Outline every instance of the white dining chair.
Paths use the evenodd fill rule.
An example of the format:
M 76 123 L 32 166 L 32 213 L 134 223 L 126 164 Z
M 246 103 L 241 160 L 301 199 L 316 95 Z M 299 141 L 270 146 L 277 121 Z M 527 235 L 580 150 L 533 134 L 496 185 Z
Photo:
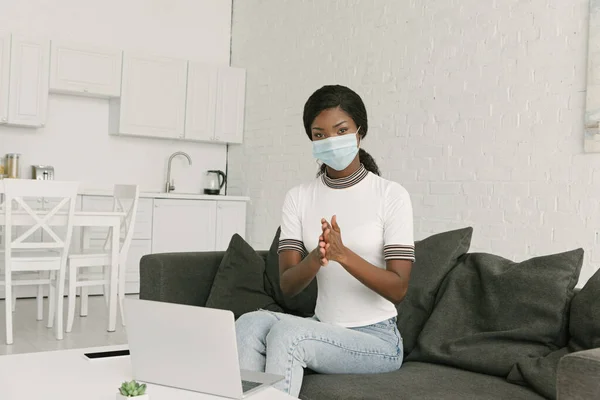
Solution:
M 111 256 L 110 245 L 112 232 L 109 230 L 101 249 L 89 248 L 84 238 L 84 247 L 80 252 L 72 251 L 68 258 L 68 303 L 67 332 L 71 332 L 74 320 L 76 302 L 77 288 L 80 288 L 81 315 L 87 315 L 88 287 L 102 285 L 105 301 L 108 307 L 108 296 L 110 292 L 110 276 Z M 118 285 L 117 289 L 122 325 L 125 325 L 123 306 L 125 293 L 126 273 L 126 262 L 133 235 L 139 199 L 139 187 L 135 185 L 114 185 L 113 211 L 126 213 L 121 222 L 120 244 L 118 266 Z M 101 266 L 102 272 L 93 271 L 92 267 L 96 269 Z
M 0 277 L 0 284 L 4 285 L 5 290 L 6 344 L 13 344 L 13 309 L 12 305 L 13 299 L 12 291 L 14 286 L 37 285 L 49 285 L 49 306 L 47 328 L 56 327 L 56 336 L 60 341 L 63 337 L 63 303 L 67 257 L 73 232 L 73 217 L 75 209 L 78 183 L 72 182 L 14 179 L 5 179 L 3 212 L 4 216 L 4 253 L 0 261 L 0 269 L 4 270 Z M 28 200 L 40 198 L 52 199 L 54 206 L 47 209 L 31 209 Z M 42 231 L 44 236 L 35 233 Z

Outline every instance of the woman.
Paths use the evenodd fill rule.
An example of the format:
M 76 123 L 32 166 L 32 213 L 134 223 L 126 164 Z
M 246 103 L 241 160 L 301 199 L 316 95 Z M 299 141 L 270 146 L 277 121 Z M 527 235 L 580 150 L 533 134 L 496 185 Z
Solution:
M 236 323 L 240 368 L 282 375 L 286 378 L 275 386 L 294 396 L 299 395 L 305 367 L 324 374 L 389 372 L 400 368 L 403 358 L 402 340 L 396 325 L 396 305 L 405 297 L 414 256 L 412 207 L 408 193 L 401 185 L 381 178 L 378 167 L 370 155 L 358 147 L 368 132 L 367 113 L 361 98 L 349 88 L 335 85 L 323 87 L 310 96 L 304 107 L 303 121 L 306 133 L 313 143 L 313 156 L 322 163 L 317 179 L 291 189 L 287 194 L 283 206 L 279 253 L 281 289 L 288 296 L 295 296 L 307 287 L 313 279 L 317 277 L 318 293 L 315 315 L 310 319 L 262 310 L 242 315 Z

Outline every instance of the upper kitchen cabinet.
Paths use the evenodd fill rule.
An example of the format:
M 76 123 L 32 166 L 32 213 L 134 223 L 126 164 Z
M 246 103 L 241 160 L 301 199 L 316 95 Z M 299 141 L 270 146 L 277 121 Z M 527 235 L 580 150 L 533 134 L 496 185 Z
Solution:
M 36 127 L 44 126 L 46 119 L 49 88 L 49 75 L 50 41 L 30 39 L 13 35 L 11 45 L 9 89 L 8 124 L 21 126 Z
M 10 74 L 9 76 L 10 64 L 10 44 L 11 38 L 10 34 L 0 33 L 0 124 L 4 124 L 8 122 L 8 112 L 9 90 L 9 82 Z
M 185 131 L 185 138 L 190 140 L 207 141 L 211 141 L 215 140 L 215 115 L 217 99 L 218 69 L 204 64 L 190 62 L 188 73 L 186 110 Z
M 228 67 L 230 68 L 220 68 L 218 74 L 217 97 L 216 107 L 215 138 L 217 141 L 229 143 L 242 143 L 243 139 L 244 114 L 245 110 L 245 84 L 246 78 L 244 69 Z
M 128 135 L 175 139 L 184 137 L 187 71 L 187 61 L 183 60 L 143 55 L 132 54 L 125 52 L 123 59 L 122 83 L 121 98 L 110 100 L 110 128 L 112 134 Z
M 241 143 L 243 139 L 244 107 L 245 103 L 245 70 L 237 68 L 216 67 L 199 63 L 190 62 L 188 74 L 186 112 L 185 139 L 197 141 L 208 141 L 226 143 Z
M 50 88 L 50 92 L 97 97 L 119 97 L 121 90 L 122 51 L 99 47 L 53 41 L 51 51 Z

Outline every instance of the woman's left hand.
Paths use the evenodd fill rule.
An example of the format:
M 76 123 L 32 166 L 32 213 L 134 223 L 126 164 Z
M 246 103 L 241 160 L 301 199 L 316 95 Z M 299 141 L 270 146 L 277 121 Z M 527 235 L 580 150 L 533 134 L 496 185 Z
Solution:
M 346 254 L 346 248 L 343 243 L 341 235 L 341 230 L 337 222 L 336 216 L 334 215 L 331 220 L 331 225 L 323 217 L 322 221 L 323 237 L 326 244 L 325 246 L 327 259 L 331 261 L 335 261 L 339 263 L 342 263 Z

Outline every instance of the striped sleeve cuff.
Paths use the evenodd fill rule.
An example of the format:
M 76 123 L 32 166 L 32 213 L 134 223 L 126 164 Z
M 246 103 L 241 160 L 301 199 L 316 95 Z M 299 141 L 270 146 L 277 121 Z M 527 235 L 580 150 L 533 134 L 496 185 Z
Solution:
M 308 254 L 303 242 L 299 240 L 291 239 L 282 239 L 279 241 L 278 252 L 279 253 L 282 251 L 290 250 L 299 252 L 304 259 Z
M 391 260 L 406 260 L 415 261 L 415 254 L 414 245 L 385 245 L 384 248 L 384 257 L 386 261 Z

